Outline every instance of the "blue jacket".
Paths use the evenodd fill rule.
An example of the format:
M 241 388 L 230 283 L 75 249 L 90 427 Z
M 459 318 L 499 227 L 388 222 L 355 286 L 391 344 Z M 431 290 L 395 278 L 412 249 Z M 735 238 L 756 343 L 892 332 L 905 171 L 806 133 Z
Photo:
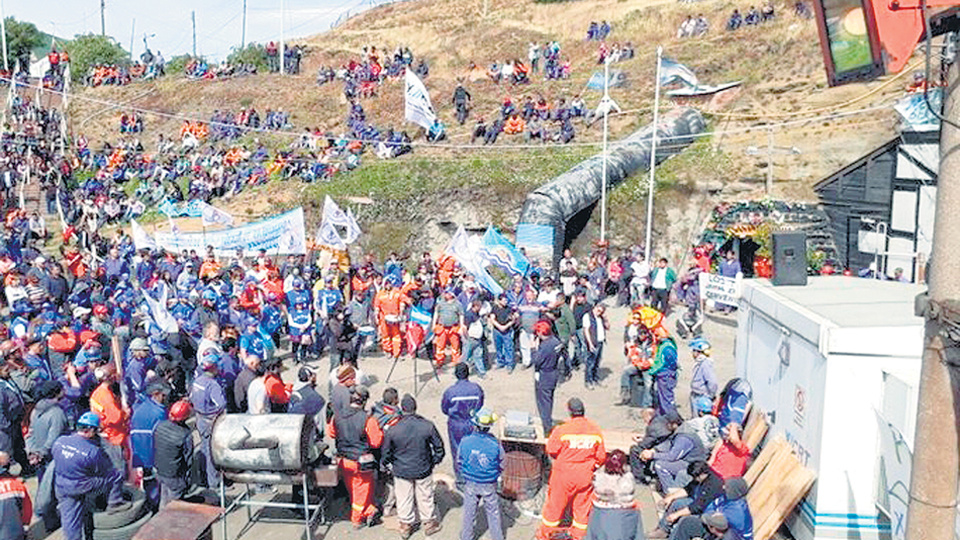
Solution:
M 52 451 L 56 474 L 54 482 L 58 497 L 67 496 L 77 496 L 92 492 L 103 485 L 104 479 L 110 479 L 115 477 L 119 474 L 114 468 L 109 458 L 100 445 L 79 435 L 78 434 L 61 436 L 54 444 Z
M 730 531 L 737 533 L 735 537 L 739 540 L 753 540 L 753 522 L 751 513 L 747 503 L 746 499 L 742 498 L 733 500 L 728 500 L 725 495 L 721 495 L 705 508 L 704 514 L 708 514 L 716 511 L 722 512 L 727 519 Z
M 478 384 L 468 380 L 460 380 L 445 391 L 442 397 L 441 408 L 443 413 L 448 416 L 450 423 L 470 423 L 474 412 L 480 409 L 484 403 L 484 394 L 482 389 Z
M 461 440 L 458 452 L 458 469 L 466 481 L 484 484 L 496 483 L 502 471 L 505 452 L 498 440 L 488 432 L 475 432 L 466 436 Z
M 216 416 L 225 411 L 226 405 L 226 399 L 222 388 L 218 382 L 208 374 L 205 373 L 193 381 L 190 393 L 190 400 L 193 407 L 199 416 L 210 418 Z
M 132 463 L 134 467 L 152 468 L 154 464 L 154 453 L 153 434 L 155 426 L 166 417 L 166 412 L 163 406 L 152 399 L 147 398 L 134 407 L 130 423 L 130 440 L 132 452 Z

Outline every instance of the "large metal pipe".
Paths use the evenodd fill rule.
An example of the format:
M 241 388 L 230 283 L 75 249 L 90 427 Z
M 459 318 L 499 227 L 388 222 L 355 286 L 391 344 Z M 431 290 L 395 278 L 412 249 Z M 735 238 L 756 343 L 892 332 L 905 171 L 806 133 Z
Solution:
M 555 264 L 559 257 L 566 238 L 566 223 L 578 213 L 596 203 L 600 198 L 603 186 L 603 153 L 589 158 L 530 193 L 524 204 L 517 229 L 517 244 L 525 248 L 530 255 Z M 705 131 L 706 124 L 702 114 L 694 108 L 682 107 L 665 114 L 658 122 L 655 161 L 659 163 L 680 152 L 693 142 L 696 135 Z M 648 125 L 612 146 L 608 152 L 607 171 L 607 189 L 614 187 L 639 170 L 646 170 L 650 160 L 654 126 Z
M 262 471 L 287 472 L 304 471 L 311 458 L 311 449 L 315 448 L 316 431 L 311 417 L 295 414 L 275 414 L 263 415 L 230 414 L 220 416 L 214 425 L 211 437 L 212 456 L 214 464 L 218 469 L 234 471 Z

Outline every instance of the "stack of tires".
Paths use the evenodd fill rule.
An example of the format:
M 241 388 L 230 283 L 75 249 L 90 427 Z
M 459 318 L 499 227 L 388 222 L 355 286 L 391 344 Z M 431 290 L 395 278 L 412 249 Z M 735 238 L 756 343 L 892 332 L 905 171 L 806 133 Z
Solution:
M 134 535 L 152 516 L 145 502 L 145 495 L 142 490 L 132 489 L 126 489 L 125 498 L 131 502 L 131 507 L 123 511 L 115 513 L 107 513 L 104 507 L 98 507 L 93 516 L 94 527 L 93 540 L 130 540 Z

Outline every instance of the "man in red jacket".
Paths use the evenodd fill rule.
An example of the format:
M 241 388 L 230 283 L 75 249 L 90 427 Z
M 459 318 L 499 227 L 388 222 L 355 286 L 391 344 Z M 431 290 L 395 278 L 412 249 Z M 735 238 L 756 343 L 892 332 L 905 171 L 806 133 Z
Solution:
M 0 452 L 0 538 L 11 540 L 22 540 L 26 537 L 23 529 L 30 524 L 33 512 L 31 499 L 27 489 L 21 480 L 9 472 L 10 456 L 4 452 Z
M 536 535 L 537 540 L 549 540 L 552 534 L 564 530 L 559 524 L 567 507 L 572 505 L 572 524 L 567 533 L 576 540 L 580 540 L 585 536 L 593 497 L 593 473 L 605 460 L 606 452 L 601 430 L 597 425 L 584 417 L 585 411 L 583 402 L 578 398 L 572 398 L 566 403 L 571 420 L 554 428 L 546 445 L 546 451 L 554 459 L 548 487 L 547 499 L 542 512 L 542 523 Z

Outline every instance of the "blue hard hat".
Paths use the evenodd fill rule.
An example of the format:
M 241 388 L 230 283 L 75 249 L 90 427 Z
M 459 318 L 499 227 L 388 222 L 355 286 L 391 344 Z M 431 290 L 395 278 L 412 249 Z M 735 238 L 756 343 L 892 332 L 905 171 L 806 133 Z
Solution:
M 689 344 L 690 348 L 694 351 L 704 353 L 708 353 L 711 348 L 711 344 L 706 339 L 701 337 L 693 339 Z
M 205 289 L 202 295 L 202 299 L 208 301 L 212 301 L 210 302 L 216 301 L 217 297 L 217 293 L 210 289 Z
M 96 413 L 90 412 L 86 412 L 81 415 L 77 421 L 77 425 L 83 427 L 92 427 L 100 430 L 100 417 Z
M 695 411 L 699 413 L 702 412 L 707 413 L 712 411 L 713 407 L 713 403 L 711 399 L 705 396 L 696 396 L 693 403 Z

